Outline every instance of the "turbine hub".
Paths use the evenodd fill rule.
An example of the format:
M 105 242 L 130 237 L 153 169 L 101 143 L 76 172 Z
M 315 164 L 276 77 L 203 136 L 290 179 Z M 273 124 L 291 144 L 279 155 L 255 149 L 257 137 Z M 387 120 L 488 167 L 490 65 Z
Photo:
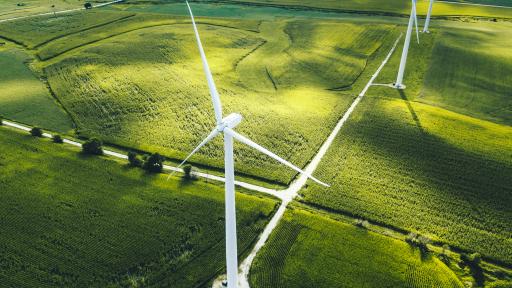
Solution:
M 232 113 L 222 119 L 222 123 L 219 126 L 219 131 L 223 131 L 225 127 L 233 129 L 234 128 L 241 122 L 243 118 L 240 114 L 236 113 Z

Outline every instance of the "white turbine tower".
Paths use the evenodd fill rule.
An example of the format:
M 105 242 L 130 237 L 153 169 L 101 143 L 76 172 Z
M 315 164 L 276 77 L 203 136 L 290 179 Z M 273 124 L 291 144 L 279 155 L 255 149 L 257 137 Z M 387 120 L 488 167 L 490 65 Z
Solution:
M 411 37 L 413 25 L 417 26 L 416 27 L 416 34 L 418 43 L 419 45 L 419 35 L 417 19 L 416 10 L 416 0 L 412 0 L 411 14 L 409 20 L 405 41 L 404 45 L 400 64 L 396 82 L 394 83 L 394 87 L 398 89 L 405 89 L 405 85 L 403 85 L 403 78 L 407 60 L 408 52 L 410 44 Z
M 187 0 L 187 5 L 190 13 L 199 51 L 202 61 L 204 72 L 206 76 L 214 109 L 216 122 L 216 126 L 211 132 L 185 159 L 179 166 L 183 165 L 191 156 L 207 143 L 219 134 L 223 133 L 224 137 L 225 169 L 225 214 L 226 252 L 227 274 L 228 287 L 233 288 L 238 286 L 238 270 L 237 247 L 236 219 L 235 200 L 234 173 L 233 142 L 233 138 L 247 145 L 276 160 L 294 170 L 305 175 L 309 178 L 322 185 L 328 187 L 330 186 L 322 182 L 285 160 L 270 151 L 238 133 L 233 130 L 242 120 L 242 115 L 233 113 L 223 118 L 222 111 L 221 102 L 204 52 L 191 8 Z
M 432 13 L 434 0 L 430 0 L 428 13 L 426 19 L 423 31 L 421 32 L 426 33 L 430 33 L 428 29 L 429 27 L 431 16 Z

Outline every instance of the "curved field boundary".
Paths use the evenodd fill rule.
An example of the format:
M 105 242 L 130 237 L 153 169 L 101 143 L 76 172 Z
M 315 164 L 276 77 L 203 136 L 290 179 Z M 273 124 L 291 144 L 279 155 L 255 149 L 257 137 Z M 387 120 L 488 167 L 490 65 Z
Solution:
M 103 38 L 93 40 L 61 51 L 48 57 L 42 57 L 38 54 L 36 54 L 38 59 L 41 61 L 45 61 L 50 60 L 69 52 L 92 44 L 106 40 L 125 34 L 136 31 L 138 31 L 143 29 L 163 26 L 182 25 L 192 22 L 178 22 L 176 23 L 161 23 L 140 27 L 135 28 L 128 30 L 119 32 L 108 36 Z M 242 29 L 225 25 L 220 25 L 212 23 L 202 22 L 196 22 L 199 24 L 212 26 L 239 30 L 251 32 L 255 32 L 252 30 Z M 74 35 L 72 34 L 65 36 L 68 37 Z M 124 21 L 127 19 L 122 19 L 120 21 Z M 60 38 L 65 38 L 64 36 Z M 95 28 L 102 27 L 100 26 Z
M 110 21 L 98 24 L 88 27 L 84 28 L 80 30 L 69 33 L 63 34 L 53 37 L 38 44 L 33 47 L 35 49 L 45 45 L 55 40 L 59 39 L 76 34 L 87 31 L 92 29 L 97 28 L 104 26 L 131 18 L 135 16 L 137 14 L 133 14 L 125 16 Z
M 260 48 L 268 42 L 267 40 L 262 40 L 261 43 L 254 48 L 246 54 L 236 61 L 234 65 L 234 69 L 236 70 L 240 62 L 242 62 L 245 58 L 249 57 L 249 56 Z

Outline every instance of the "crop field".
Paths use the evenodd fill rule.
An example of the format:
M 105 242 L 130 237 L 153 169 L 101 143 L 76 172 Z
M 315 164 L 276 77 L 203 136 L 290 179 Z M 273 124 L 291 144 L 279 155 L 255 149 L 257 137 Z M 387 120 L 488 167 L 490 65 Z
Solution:
M 406 94 L 407 99 L 444 108 L 470 116 L 485 120 L 508 125 L 512 124 L 512 56 L 508 50 L 512 42 L 511 37 L 512 25 L 508 23 L 495 24 L 485 23 L 471 24 L 466 22 L 464 26 L 447 24 L 431 35 L 422 35 L 420 45 L 412 43 L 411 55 L 412 62 L 408 63 L 406 80 L 409 84 Z M 383 83 L 393 83 L 396 78 L 396 68 L 399 62 L 400 53 L 396 53 L 392 59 L 389 66 L 383 70 L 376 82 Z M 374 95 L 398 98 L 405 97 L 391 89 L 378 87 L 372 89 Z
M 78 154 L 75 148 L 63 148 L 59 144 L 0 128 L 0 192 L 2 200 L 0 204 L 0 283 L 9 287 L 138 287 L 144 285 L 183 287 L 203 287 L 224 268 L 224 208 L 222 187 L 204 183 L 200 181 L 184 182 L 176 178 L 166 181 L 164 176 L 145 175 L 141 170 L 128 167 L 102 157 L 88 157 Z M 264 226 L 275 205 L 274 200 L 238 193 L 237 199 L 240 253 L 245 253 Z
M 383 236 L 357 227 L 312 214 L 298 209 L 287 211 L 282 221 L 273 233 L 265 246 L 257 257 L 251 271 L 251 287 L 257 288 L 276 287 L 432 287 L 463 287 L 453 272 L 434 256 L 421 256 L 419 251 L 412 248 L 402 241 Z
M 405 84 L 409 87 L 401 93 L 389 88 L 378 86 L 372 87 L 367 95 L 340 133 L 318 169 L 318 175 L 335 186 L 329 190 L 311 186 L 303 192 L 303 201 L 326 208 L 367 218 L 383 224 L 421 233 L 439 241 L 470 251 L 477 251 L 489 258 L 512 264 L 511 226 L 512 210 L 509 204 L 512 200 L 512 127 L 499 122 L 506 122 L 510 114 L 505 107 L 495 103 L 510 102 L 505 90 L 493 90 L 486 94 L 482 91 L 478 96 L 480 105 L 463 105 L 461 97 L 464 91 L 478 93 L 478 89 L 464 90 L 455 95 L 450 93 L 449 86 L 459 83 L 462 90 L 464 83 L 479 88 L 492 85 L 484 81 L 462 80 L 464 73 L 452 77 L 440 86 L 433 86 L 433 77 L 437 79 L 454 74 L 455 69 L 446 68 L 455 63 L 436 59 L 445 57 L 427 52 L 443 43 L 453 34 L 435 32 L 428 36 L 424 35 L 419 46 L 413 43 L 410 53 L 412 61 L 408 62 Z M 504 69 L 511 69 L 502 61 L 482 61 L 489 58 L 484 48 L 476 55 L 472 45 L 467 45 L 467 57 L 462 60 L 468 67 L 464 71 L 491 71 L 489 67 L 503 65 Z M 393 83 L 400 54 L 396 53 L 377 80 L 378 83 Z M 491 74 L 475 76 L 492 78 L 498 88 L 510 76 L 494 69 Z M 504 115 L 498 123 L 485 120 L 496 116 L 488 113 L 492 105 Z M 429 91 L 435 91 L 445 98 L 433 98 Z M 456 111 L 465 111 L 467 115 L 445 109 L 457 106 Z M 426 73 L 430 76 L 420 81 Z M 469 35 L 467 31 L 458 37 Z M 499 45 L 503 40 L 495 38 Z M 482 115 L 478 119 L 471 115 Z
M 7 118 L 34 125 L 47 127 L 60 132 L 67 132 L 72 130 L 73 126 L 70 118 L 56 103 L 50 94 L 47 88 L 29 68 L 24 64 L 31 59 L 25 52 L 11 45 L 6 45 L 0 48 L 0 67 L 5 67 L 0 70 L 0 115 Z
M 211 105 L 191 27 L 183 18 L 149 14 L 130 16 L 130 12 L 116 12 L 106 11 L 81 17 L 67 16 L 81 20 L 41 18 L 45 21 L 57 21 L 48 26 L 48 34 L 32 38 L 29 32 L 20 37 L 18 32 L 11 32 L 9 36 L 33 50 L 40 60 L 50 60 L 37 63 L 47 76 L 52 89 L 76 122 L 81 136 L 98 136 L 108 142 L 162 153 L 171 158 L 182 159 L 213 126 Z M 317 21 L 279 19 L 268 21 L 199 18 L 201 35 L 225 105 L 225 112 L 240 111 L 247 121 L 242 123 L 239 130 L 300 166 L 304 167 L 352 99 L 360 76 L 368 65 L 375 65 L 371 60 L 381 57 L 397 35 L 393 25 L 356 24 L 331 20 Z M 237 171 L 282 183 L 290 182 L 295 173 L 244 147 L 236 147 Z M 223 167 L 222 154 L 217 141 L 202 151 L 192 161 L 215 167 Z M 34 24 L 30 21 L 22 21 L 16 27 L 0 26 L 1 31 L 28 31 Z M 76 22 L 73 32 L 64 33 L 60 26 L 70 22 Z M 96 19 L 106 25 L 96 24 L 90 19 Z M 345 31 L 341 35 L 332 31 Z
M 346 1 L 332 0 L 325 0 L 321 1 L 311 0 L 228 0 L 222 2 L 242 4 L 288 7 L 308 9 L 322 9 L 334 11 L 366 12 L 388 14 L 409 14 L 411 3 L 410 1 L 391 1 L 373 0 L 350 0 Z M 512 18 L 512 9 L 508 9 L 462 5 L 439 2 L 435 4 L 435 16 L 477 16 L 507 18 Z M 427 15 L 429 0 L 418 0 L 418 15 Z M 511 6 L 510 1 L 506 0 L 478 0 L 473 3 L 480 2 L 484 4 L 503 5 Z M 144 0 L 128 0 L 128 3 L 132 3 L 145 2 Z M 155 2 L 152 0 L 148 2 Z
M 0 3 L 0 20 L 5 19 L 37 14 L 50 12 L 63 10 L 72 9 L 83 7 L 83 3 L 77 1 L 57 0 L 2 0 Z M 103 1 L 88 1 L 92 3 L 101 2 Z M 54 5 L 54 8 L 51 6 Z
M 512 25 L 506 23 L 501 26 L 480 24 L 470 29 L 455 29 L 440 32 L 432 51 L 432 61 L 425 77 L 424 87 L 416 99 L 422 102 L 437 105 L 465 114 L 503 124 L 512 125 L 512 57 L 510 50 L 512 43 Z

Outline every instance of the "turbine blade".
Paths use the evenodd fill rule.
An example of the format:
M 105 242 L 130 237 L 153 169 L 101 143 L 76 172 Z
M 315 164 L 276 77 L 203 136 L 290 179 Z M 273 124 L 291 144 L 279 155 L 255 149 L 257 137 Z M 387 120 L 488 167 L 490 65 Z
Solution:
M 194 30 L 199 51 L 202 61 L 204 72 L 206 76 L 210 93 L 212 99 L 217 125 L 221 124 L 222 118 L 222 108 L 220 98 L 212 75 L 204 52 L 200 38 L 195 21 L 191 8 L 187 0 L 186 3 L 190 14 Z
M 201 148 L 214 138 L 220 133 L 217 128 L 214 128 L 206 138 L 189 154 L 177 167 L 178 168 L 179 168 L 192 156 Z M 169 174 L 168 178 L 169 180 L 170 176 L 174 174 L 174 172 Z
M 417 17 L 416 0 L 412 0 L 413 9 L 414 17 L 415 26 L 416 30 L 417 41 L 418 45 L 420 42 L 419 37 L 418 22 Z
M 321 185 L 327 187 L 331 186 L 321 181 L 297 167 L 291 163 L 278 156 L 272 152 L 256 143 L 244 136 L 236 132 L 230 128 L 225 128 L 223 132 L 228 134 L 239 141 L 253 148 L 285 165 L 294 170 L 306 176 Z

